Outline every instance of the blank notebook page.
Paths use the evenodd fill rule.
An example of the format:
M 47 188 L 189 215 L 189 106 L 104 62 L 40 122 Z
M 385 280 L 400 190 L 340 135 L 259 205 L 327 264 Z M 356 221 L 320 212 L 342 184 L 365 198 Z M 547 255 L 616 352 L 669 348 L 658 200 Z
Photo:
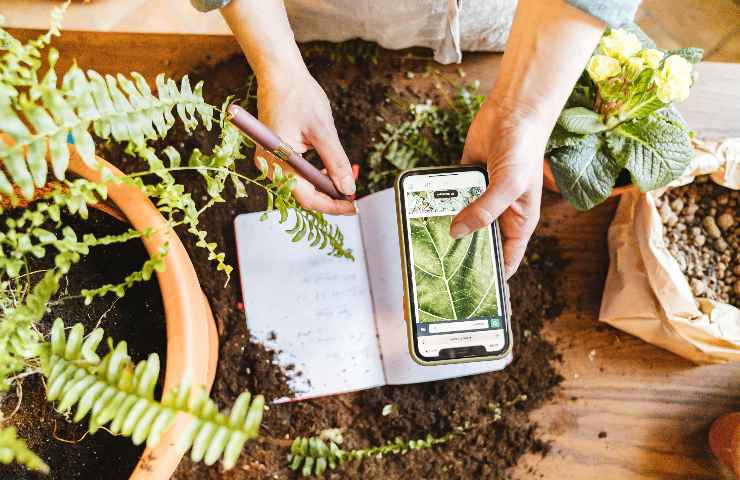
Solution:
M 377 340 L 359 225 L 357 217 L 326 217 L 330 222 L 339 226 L 345 237 L 345 245 L 353 250 L 355 261 L 329 256 L 304 241 L 293 243 L 285 230 L 293 224 L 293 211 L 287 224 L 279 225 L 276 212 L 272 212 L 266 221 L 260 221 L 261 213 L 240 214 L 235 221 L 241 280 L 248 327 L 256 341 L 276 350 L 278 361 L 284 368 L 294 364 L 289 383 L 298 398 L 320 396 L 374 387 L 385 384 Z

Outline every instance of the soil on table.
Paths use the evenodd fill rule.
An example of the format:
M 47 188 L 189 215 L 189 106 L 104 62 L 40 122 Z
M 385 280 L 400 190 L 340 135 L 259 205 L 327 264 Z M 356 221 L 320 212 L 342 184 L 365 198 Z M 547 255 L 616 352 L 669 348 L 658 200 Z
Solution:
M 475 478 L 506 479 L 506 470 L 528 451 L 547 453 L 548 446 L 539 439 L 536 424 L 528 418 L 529 412 L 551 397 L 561 379 L 555 367 L 560 355 L 540 334 L 546 321 L 557 315 L 563 306 L 555 293 L 562 265 L 554 239 L 535 238 L 529 247 L 527 259 L 510 283 L 514 330 L 514 361 L 505 371 L 460 379 L 405 386 L 390 386 L 354 393 L 270 407 L 265 415 L 261 435 L 281 439 L 315 435 L 326 428 L 339 428 L 343 431 L 345 449 L 382 444 L 399 436 L 406 439 L 422 438 L 428 433 L 440 436 L 465 423 L 480 424 L 468 434 L 434 449 L 346 464 L 330 474 L 330 478 Z M 376 62 L 331 61 L 320 55 L 309 60 L 309 67 L 330 98 L 339 135 L 351 161 L 362 165 L 358 190 L 365 194 L 366 154 L 385 122 L 404 119 L 409 104 L 440 95 L 433 87 L 423 91 L 405 81 L 407 71 L 425 72 L 428 62 L 409 62 L 397 53 L 380 52 Z M 273 363 L 273 352 L 251 342 L 243 311 L 237 307 L 242 298 L 237 277 L 224 288 L 223 279 L 205 259 L 206 254 L 191 247 L 191 239 L 185 239 L 218 322 L 221 353 L 213 394 L 218 404 L 229 407 L 243 389 L 265 394 L 268 399 L 290 394 L 285 378 L 297 372 L 283 371 Z M 223 472 L 219 465 L 207 467 L 184 458 L 174 478 L 182 480 L 217 478 L 245 479 L 298 477 L 286 465 L 287 448 L 264 442 L 248 444 L 234 470 Z M 240 56 L 193 75 L 196 79 L 206 79 L 206 94 L 212 103 L 218 103 L 231 93 L 253 105 L 254 87 L 247 64 Z M 202 227 L 209 232 L 209 240 L 218 242 L 232 265 L 236 260 L 232 219 L 239 213 L 264 209 L 264 199 L 259 192 L 250 192 L 250 198 L 217 205 L 202 220 Z M 208 148 L 216 139 L 200 131 L 194 137 L 175 133 L 182 154 L 187 155 L 193 147 Z M 500 421 L 493 421 L 495 407 L 500 406 L 505 410 Z M 384 405 L 394 404 L 392 415 L 381 415 Z M 255 173 L 250 161 L 239 168 L 248 173 Z M 502 407 L 524 395 L 526 399 L 511 407 Z M 201 192 L 202 186 L 197 180 L 187 185 Z
M 334 478 L 502 479 L 525 452 L 547 453 L 548 445 L 539 438 L 537 425 L 529 418 L 530 412 L 552 397 L 561 378 L 557 371 L 558 353 L 542 334 L 543 325 L 563 308 L 557 292 L 563 266 L 555 239 L 534 237 L 519 272 L 509 281 L 513 314 L 514 362 L 503 371 L 459 379 L 404 386 L 392 386 L 290 404 L 272 405 L 265 413 L 260 435 L 288 442 L 297 436 L 315 435 L 327 428 L 340 428 L 346 449 L 380 445 L 399 436 L 407 440 L 446 434 L 458 426 L 471 425 L 470 432 L 436 448 L 346 464 L 327 476 Z M 332 59 L 331 50 L 319 45 L 307 63 L 331 101 L 337 129 L 351 161 L 362 165 L 357 191 L 367 193 L 367 153 L 385 122 L 395 122 L 407 116 L 409 102 L 438 101 L 441 93 L 424 76 L 432 63 L 416 55 L 369 50 L 370 55 L 351 62 L 349 54 Z M 220 407 L 229 407 L 243 390 L 264 394 L 269 400 L 291 394 L 286 378 L 299 372 L 283 370 L 274 361 L 275 353 L 251 341 L 241 304 L 241 292 L 237 273 L 225 287 L 225 279 L 186 231 L 178 232 L 190 254 L 215 317 L 220 336 L 220 357 L 212 395 Z M 37 395 L 24 417 L 18 417 L 22 436 L 46 459 L 59 478 L 126 478 L 134 466 L 139 449 L 131 446 L 128 439 L 115 438 L 102 431 L 71 446 L 49 438 L 56 419 L 58 437 L 80 439 L 86 427 L 67 425 L 41 399 L 43 386 L 24 382 L 24 405 L 31 391 Z M 140 360 L 148 351 L 164 351 L 163 313 L 158 289 L 149 281 L 133 289 L 108 312 L 104 324 L 110 336 L 127 339 Z M 183 459 L 174 477 L 180 480 L 298 478 L 286 465 L 287 447 L 268 441 L 249 442 L 234 469 L 225 473 L 218 464 L 210 467 Z M 237 265 L 232 219 L 239 213 L 262 210 L 266 204 L 263 192 L 252 189 L 248 199 L 233 200 L 233 191 L 201 218 L 200 226 L 225 254 L 227 263 Z M 235 95 L 253 109 L 256 89 L 244 57 L 235 58 L 191 75 L 196 79 L 206 79 L 205 94 L 210 103 L 219 104 L 229 95 Z M 69 291 L 78 291 L 84 278 L 86 285 L 115 281 L 144 261 L 143 248 L 132 243 L 115 247 L 85 262 L 84 275 L 71 278 Z M 168 139 L 186 158 L 195 147 L 208 152 L 217 140 L 216 133 L 198 129 L 193 135 L 176 128 Z M 93 326 L 102 313 L 82 306 L 81 300 L 73 310 L 66 301 L 57 308 L 70 308 L 63 317 L 69 320 L 78 318 Z M 119 148 L 107 148 L 102 155 L 126 171 L 139 163 L 126 157 Z M 206 199 L 201 177 L 184 173 L 180 178 L 195 199 Z M 20 469 L 0 470 L 0 478 L 36 478 Z M 90 228 L 98 232 L 115 222 L 99 218 Z M 243 174 L 255 175 L 256 170 L 249 160 L 238 167 Z M 390 415 L 381 415 L 385 405 L 394 405 Z M 408 71 L 416 72 L 416 80 L 409 80 Z M 42 412 L 41 430 L 35 412 Z M 13 403 L 5 401 L 4 411 Z
M 117 299 L 113 294 L 97 300 L 86 306 L 79 294 L 83 288 L 93 288 L 109 283 L 119 283 L 129 273 L 139 269 L 148 257 L 141 241 L 132 241 L 124 245 L 113 245 L 94 248 L 62 281 L 60 291 L 50 304 L 46 317 L 39 324 L 39 328 L 44 334 L 48 333 L 55 318 L 61 317 L 68 326 L 81 321 L 87 333 L 99 325 L 113 341 L 127 340 L 129 353 L 135 361 L 143 360 L 152 352 L 158 352 L 163 366 L 166 340 L 162 301 L 156 278 L 134 286 L 128 290 L 123 298 Z M 16 426 L 19 435 L 50 467 L 51 473 L 47 475 L 32 473 L 17 465 L 0 466 L 0 480 L 38 479 L 83 480 L 107 478 L 112 480 L 128 478 L 144 448 L 135 446 L 127 438 L 114 436 L 102 429 L 92 435 L 87 433 L 86 421 L 76 425 L 56 411 L 45 398 L 46 391 L 39 374 L 23 379 L 20 391 L 22 399 L 12 390 L 2 399 L 2 412 L 7 420 L 3 424 Z M 68 216 L 62 220 L 79 234 L 93 233 L 97 236 L 123 233 L 127 227 L 97 210 L 91 210 L 88 221 Z M 51 263 L 42 261 L 32 266 L 31 271 L 47 268 Z M 99 348 L 98 353 L 108 352 L 104 340 Z M 19 400 L 20 408 L 12 414 Z

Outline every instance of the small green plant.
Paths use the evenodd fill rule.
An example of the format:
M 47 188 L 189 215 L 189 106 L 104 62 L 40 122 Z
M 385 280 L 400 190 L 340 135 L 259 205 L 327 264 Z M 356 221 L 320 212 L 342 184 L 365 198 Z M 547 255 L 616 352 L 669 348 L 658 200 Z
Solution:
M 364 63 L 377 64 L 380 50 L 378 44 L 374 42 L 370 42 L 360 39 L 354 39 L 337 43 L 320 41 L 311 43 L 302 48 L 302 54 L 308 58 L 319 56 L 326 56 L 330 61 L 335 63 L 345 61 L 351 64 Z
M 693 66 L 701 60 L 702 51 L 693 47 L 668 52 L 661 50 L 638 28 L 609 30 L 602 38 L 584 73 L 576 85 L 550 137 L 547 150 L 554 177 L 563 196 L 579 210 L 588 210 L 608 197 L 619 175 L 625 169 L 629 172 L 632 182 L 644 191 L 660 188 L 681 175 L 693 157 L 689 130 L 674 108 L 672 103 L 682 101 L 688 96 L 694 80 Z
M 448 98 L 445 104 L 437 105 L 430 102 L 409 105 L 409 119 L 397 124 L 387 123 L 379 134 L 380 140 L 372 146 L 368 155 L 369 172 L 368 176 L 370 193 L 390 186 L 399 172 L 413 167 L 446 165 L 453 164 L 460 159 L 469 126 L 484 100 L 483 96 L 477 94 L 477 83 L 469 86 L 461 86 L 453 99 Z
M 339 447 L 337 442 L 319 437 L 298 437 L 293 441 L 288 459 L 289 468 L 295 471 L 300 471 L 302 476 L 306 477 L 313 476 L 322 476 L 329 469 L 333 470 L 349 461 L 361 460 L 367 458 L 381 458 L 385 455 L 403 455 L 414 450 L 428 449 L 438 445 L 446 443 L 456 436 L 464 433 L 464 429 L 460 428 L 441 437 L 435 437 L 430 434 L 421 439 L 407 441 L 399 437 L 383 445 L 364 449 L 358 449 L 346 451 Z
M 321 432 L 318 436 L 308 437 L 298 437 L 293 440 L 290 452 L 287 457 L 289 468 L 295 471 L 300 471 L 303 477 L 321 476 L 329 469 L 333 470 L 348 462 L 374 458 L 379 459 L 386 455 L 404 455 L 412 451 L 429 449 L 449 442 L 458 437 L 464 436 L 472 431 L 500 421 L 503 417 L 504 411 L 513 408 L 518 404 L 527 400 L 527 396 L 522 394 L 503 404 L 489 404 L 489 410 L 492 415 L 478 419 L 477 423 L 467 422 L 438 437 L 428 434 L 423 438 L 412 440 L 405 440 L 399 437 L 382 445 L 362 449 L 344 450 L 339 446 L 344 442 L 341 433 L 338 429 L 328 429 Z M 385 407 L 382 414 L 386 416 Z

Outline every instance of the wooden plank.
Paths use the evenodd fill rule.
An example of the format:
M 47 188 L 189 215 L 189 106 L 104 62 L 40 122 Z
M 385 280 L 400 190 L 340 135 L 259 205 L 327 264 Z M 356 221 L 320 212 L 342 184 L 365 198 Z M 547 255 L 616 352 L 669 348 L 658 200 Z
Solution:
M 69 30 L 109 32 L 197 34 L 231 35 L 230 30 L 217 10 L 206 13 L 199 12 L 186 0 L 96 0 L 92 1 L 74 1 L 66 8 L 62 26 L 65 31 Z M 43 29 L 48 28 L 51 10 L 60 5 L 61 1 L 39 0 L 2 0 L 2 12 L 7 20 L 7 26 L 16 28 Z
M 697 66 L 698 77 L 689 97 L 686 101 L 679 105 L 679 109 L 686 119 L 691 128 L 703 136 L 715 138 L 740 137 L 740 63 L 730 63 L 705 62 Z
M 103 74 L 127 73 L 133 71 L 140 72 L 151 84 L 158 73 L 164 73 L 176 78 L 194 70 L 196 67 L 215 64 L 241 52 L 238 44 L 232 36 L 206 35 L 145 34 L 127 33 L 104 33 L 69 31 L 64 31 L 63 35 L 54 39 L 52 45 L 60 51 L 60 60 L 57 67 L 57 71 L 65 71 L 75 60 L 82 69 L 92 68 Z M 40 30 L 17 29 L 8 30 L 23 42 L 44 32 Z

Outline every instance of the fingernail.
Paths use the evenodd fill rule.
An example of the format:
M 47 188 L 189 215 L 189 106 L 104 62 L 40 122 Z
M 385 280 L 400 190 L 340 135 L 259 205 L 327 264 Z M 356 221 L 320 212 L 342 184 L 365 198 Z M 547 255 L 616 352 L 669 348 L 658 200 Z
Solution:
M 466 224 L 461 221 L 452 225 L 450 232 L 451 237 L 454 239 L 458 239 L 466 235 L 471 231 L 470 227 Z
M 355 193 L 356 189 L 354 180 L 351 175 L 346 175 L 339 180 L 339 188 L 342 193 L 346 195 L 351 195 Z
M 358 201 L 354 201 L 352 202 L 355 210 L 355 214 L 359 214 L 360 210 L 359 211 L 359 206 L 357 202 Z

